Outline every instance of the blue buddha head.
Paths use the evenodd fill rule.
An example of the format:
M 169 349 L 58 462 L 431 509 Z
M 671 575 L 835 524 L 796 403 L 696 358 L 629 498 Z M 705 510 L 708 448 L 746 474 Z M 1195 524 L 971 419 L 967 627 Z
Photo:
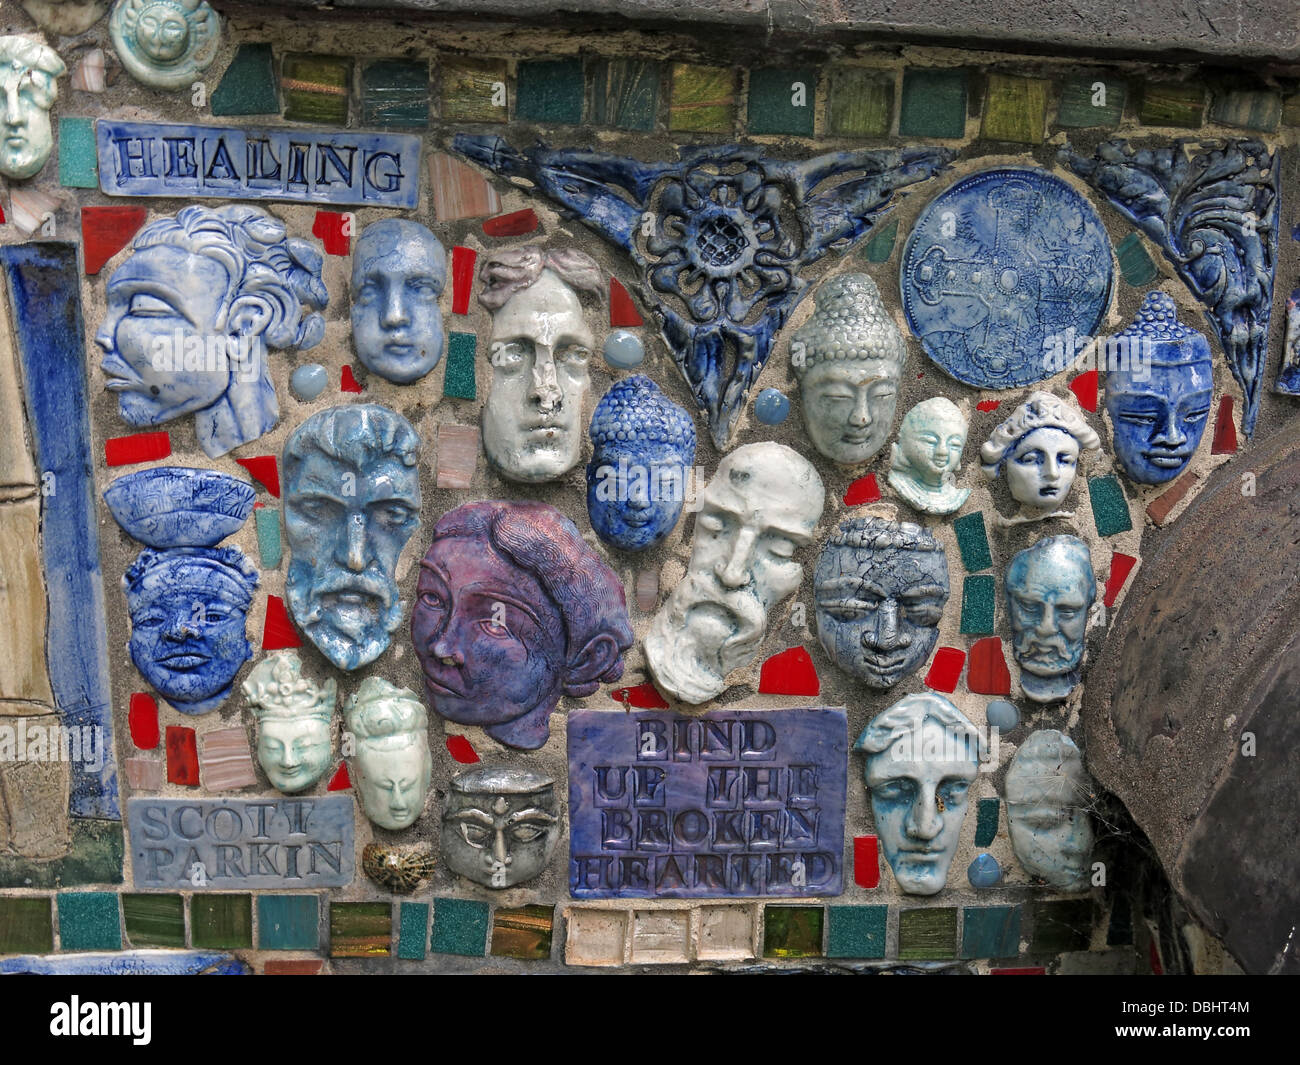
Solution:
M 1128 478 L 1138 484 L 1162 484 L 1175 478 L 1186 468 L 1204 433 L 1213 397 L 1213 369 L 1207 337 L 1179 323 L 1173 299 L 1161 291 L 1148 292 L 1133 322 L 1112 340 L 1114 360 L 1105 377 L 1105 406 L 1112 424 L 1115 457 Z
M 627 551 L 640 551 L 659 543 L 675 526 L 682 511 L 688 473 L 694 462 L 697 432 L 688 411 L 667 398 L 648 376 L 638 375 L 617 382 L 598 402 L 589 428 L 594 454 L 587 467 L 587 504 L 592 527 L 604 542 Z

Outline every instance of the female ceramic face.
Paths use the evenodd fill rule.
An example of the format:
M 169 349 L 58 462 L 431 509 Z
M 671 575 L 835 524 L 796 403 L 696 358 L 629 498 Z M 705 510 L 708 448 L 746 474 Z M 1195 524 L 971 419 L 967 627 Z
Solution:
M 420 816 L 425 803 L 431 778 L 431 758 L 425 733 L 421 731 L 384 737 L 378 740 L 359 739 L 352 762 L 356 786 L 365 815 L 376 825 L 392 830 L 407 828 Z
M 1058 508 L 1063 505 L 1073 483 L 1078 463 L 1080 447 L 1074 436 L 1060 428 L 1044 427 L 1032 431 L 1017 443 L 1006 459 L 1005 473 L 1011 495 L 1018 502 L 1026 506 L 1043 510 Z
M 288 795 L 308 788 L 329 769 L 332 754 L 332 735 L 330 723 L 315 716 L 296 717 L 265 717 L 259 722 L 257 754 L 259 762 L 274 787 Z
M 900 431 L 899 444 L 902 455 L 910 467 L 928 484 L 939 485 L 945 476 L 956 470 L 960 463 L 967 431 L 964 420 L 953 418 L 932 418 Z

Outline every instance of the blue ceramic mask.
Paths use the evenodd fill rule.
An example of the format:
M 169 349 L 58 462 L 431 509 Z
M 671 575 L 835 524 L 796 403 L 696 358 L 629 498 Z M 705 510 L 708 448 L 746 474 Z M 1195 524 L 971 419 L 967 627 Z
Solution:
M 348 671 L 371 662 L 386 650 L 403 612 L 394 572 L 402 550 L 419 523 L 421 499 L 417 462 L 420 439 L 406 419 L 385 407 L 371 404 L 333 407 L 312 416 L 295 431 L 286 444 L 283 458 L 285 527 L 291 555 L 285 587 L 294 621 L 333 664 Z
M 1213 369 L 1207 337 L 1178 322 L 1174 302 L 1165 292 L 1148 292 L 1134 322 L 1114 339 L 1117 355 L 1125 356 L 1126 366 L 1105 373 L 1105 405 L 1112 424 L 1115 457 L 1129 479 L 1140 484 L 1161 484 L 1176 478 L 1187 466 L 1202 438 L 1213 399 Z
M 1021 685 L 1027 697 L 1037 702 L 1049 702 L 1065 698 L 1078 681 L 1088 616 L 1097 591 L 1087 543 L 1069 534 L 1045 538 L 1012 558 L 1005 575 L 1006 604 L 1013 635 L 1013 655 L 1021 669 Z
M 440 361 L 444 347 L 443 322 L 438 300 L 446 284 L 446 253 L 438 239 L 423 225 L 404 219 L 386 219 L 365 227 L 353 251 L 351 323 L 357 357 L 368 369 L 394 384 L 410 384 L 425 376 Z
M 1063 891 L 1085 890 L 1089 887 L 1090 859 L 1094 833 L 1088 813 L 1092 789 L 1075 742 L 1058 730 L 1040 730 L 1033 732 L 1018 749 L 1007 772 L 1004 785 L 1008 820 L 1008 831 L 1015 854 L 1028 873 Z
M 666 397 L 649 378 L 639 375 L 617 382 L 598 403 L 589 429 L 595 453 L 587 468 L 587 504 L 592 527 L 604 542 L 627 551 L 641 551 L 660 542 L 675 526 L 681 514 L 689 473 L 695 458 L 696 434 L 689 413 Z

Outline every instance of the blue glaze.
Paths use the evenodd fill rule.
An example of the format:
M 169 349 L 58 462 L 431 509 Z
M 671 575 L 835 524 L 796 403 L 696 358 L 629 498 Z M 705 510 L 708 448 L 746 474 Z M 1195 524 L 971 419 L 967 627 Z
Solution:
M 889 688 L 924 664 L 938 639 L 938 627 L 949 593 L 949 578 L 945 550 L 929 531 L 915 525 L 871 517 L 846 519 L 828 539 L 813 575 L 817 632 L 821 644 L 842 671 L 876 689 Z
M 664 339 L 698 404 L 709 413 L 711 435 L 720 450 L 726 450 L 737 418 L 770 353 L 774 337 L 807 289 L 801 271 L 833 248 L 843 251 L 867 235 L 898 190 L 931 177 L 956 155 L 946 147 L 836 152 L 798 162 L 770 159 L 761 147 L 699 146 L 680 149 L 679 161 L 651 163 L 589 150 L 551 149 L 542 144 L 520 152 L 496 135 L 457 134 L 452 148 L 501 176 L 531 179 L 538 190 L 629 254 L 642 272 L 642 293 L 660 316 Z M 644 217 L 654 220 L 646 238 L 640 238 Z M 860 175 L 832 185 L 826 183 L 854 171 Z
M 113 737 L 112 707 L 96 500 L 94 486 L 78 254 L 75 243 L 44 241 L 0 247 L 0 263 L 6 276 L 15 342 L 21 366 L 34 457 L 44 483 L 58 487 L 42 499 L 41 551 L 46 580 L 48 615 L 46 652 L 52 691 L 65 727 L 97 728 L 106 756 L 102 767 L 90 768 L 83 759 L 71 761 L 71 815 L 112 820 L 120 819 Z
M 261 209 L 240 204 L 215 208 L 193 205 L 149 223 L 135 236 L 132 254 L 115 270 L 106 287 L 106 315 L 95 339 L 104 351 L 105 388 L 117 393 L 121 418 L 134 427 L 154 426 L 193 413 L 198 443 L 214 459 L 261 436 L 277 425 L 279 409 L 268 365 L 268 350 L 314 347 L 324 336 L 323 310 L 329 299 L 321 278 L 322 256 L 309 242 L 288 237 L 284 224 Z
M 788 417 L 790 410 L 790 402 L 787 396 L 777 388 L 769 388 L 761 391 L 755 402 L 755 416 L 762 424 L 773 425 L 781 424 Z
M 337 204 L 414 209 L 418 203 L 421 139 L 410 135 L 285 127 L 238 127 L 96 120 L 97 151 L 101 190 L 111 196 L 282 200 L 318 204 Z
M 116 0 L 109 19 L 109 33 L 116 52 L 123 65 L 136 80 L 157 89 L 187 89 L 214 61 L 220 42 L 221 21 L 218 15 L 205 0 L 160 3 L 156 0 Z
M 1112 283 L 1111 247 L 1099 217 L 1086 200 L 1065 182 L 1041 170 L 1002 168 L 977 172 L 951 186 L 924 209 L 907 241 L 901 260 L 900 289 L 909 326 L 936 365 L 958 380 L 979 388 L 1000 389 L 1024 387 L 1052 376 L 1059 368 L 1044 358 L 1045 345 L 1072 328 L 1079 334 L 1091 335 L 1108 307 Z
M 1020 669 L 1020 684 L 1027 698 L 1042 703 L 1064 699 L 1079 680 L 1079 670 L 1085 647 L 1085 634 L 1089 612 L 1096 596 L 1096 584 L 1087 543 L 1072 535 L 1056 535 L 1042 540 L 1014 555 L 1007 567 L 1004 583 L 1007 611 L 1012 631 L 1012 653 Z
M 666 397 L 648 377 L 637 375 L 615 383 L 598 402 L 589 428 L 594 453 L 587 467 L 587 506 L 593 530 L 608 544 L 629 551 L 644 550 L 660 542 L 676 525 L 682 510 L 696 448 L 696 431 L 689 413 Z
M 328 372 L 324 366 L 318 363 L 308 363 L 295 368 L 290 378 L 290 387 L 295 397 L 302 402 L 311 402 L 321 395 L 329 384 Z
M 686 716 L 669 711 L 571 710 L 567 724 L 570 838 L 570 895 L 577 899 L 835 896 L 842 892 L 847 760 L 846 711 L 840 707 L 766 710 L 714 710 Z
M 1176 478 L 1188 465 L 1205 431 L 1213 399 L 1213 366 L 1206 336 L 1179 323 L 1173 299 L 1161 291 L 1148 292 L 1133 322 L 1114 338 L 1118 351 L 1129 355 L 1125 369 L 1112 369 L 1104 374 L 1105 406 L 1111 422 L 1116 460 L 1130 480 L 1142 484 L 1161 484 Z
M 392 633 L 401 622 L 402 606 L 395 571 L 401 551 L 420 523 L 421 496 L 417 463 L 421 440 L 407 420 L 396 412 L 377 404 L 328 407 L 304 421 L 287 440 L 283 455 L 285 533 L 291 555 L 285 584 L 288 606 L 297 625 L 335 666 L 351 671 L 374 660 L 388 648 Z
M 626 330 L 614 330 L 607 336 L 603 349 L 603 355 L 608 365 L 616 369 L 632 369 L 638 366 L 644 361 L 645 355 L 644 344 L 638 335 Z
M 104 492 L 104 500 L 118 523 L 130 536 L 149 547 L 160 548 L 214 546 L 240 529 L 253 509 L 256 493 L 252 485 L 236 477 L 210 470 L 182 467 L 164 466 L 145 469 L 116 478 Z
M 1027 873 L 1062 891 L 1085 891 L 1091 886 L 1091 852 L 1095 836 L 1088 811 L 1095 789 L 1083 765 L 1082 755 L 1072 739 L 1056 729 L 1034 731 L 1017 750 L 1004 779 L 1009 839 L 1014 853 Z
M 1202 302 L 1223 347 L 1229 367 L 1245 398 L 1241 427 L 1248 437 L 1253 433 L 1268 355 L 1268 338 L 1277 253 L 1281 151 L 1271 151 L 1261 141 L 1225 139 L 1190 155 L 1183 140 L 1168 148 L 1135 149 L 1119 138 L 1100 143 L 1091 159 L 1074 153 L 1067 144 L 1058 154 L 1059 161 L 1105 195 L 1110 202 L 1158 246 L 1179 277 Z M 1290 394 L 1300 394 L 1300 374 L 1288 374 L 1285 360 L 1277 388 Z
M 252 975 L 252 967 L 235 955 L 219 951 L 146 949 L 97 953 L 81 953 L 43 956 L 35 955 L 18 955 L 0 959 L 0 975 L 96 976 L 139 975 L 170 976 L 195 975 Z
M 257 568 L 236 548 L 195 548 L 145 549 L 126 571 L 122 582 L 131 619 L 130 655 L 141 675 L 180 712 L 192 715 L 207 713 L 228 698 L 237 671 L 253 654 L 246 636 L 246 618 L 258 580 Z
M 971 885 L 976 888 L 987 888 L 995 886 L 999 883 L 1002 877 L 1002 870 L 1000 865 L 994 857 L 987 853 L 980 853 L 968 866 L 967 877 Z
M 1013 703 L 1005 700 L 991 700 L 986 708 L 986 721 L 989 726 L 998 728 L 1002 733 L 1007 733 L 1017 728 L 1020 722 L 1020 717 L 1018 709 Z
M 389 218 L 372 223 L 362 231 L 352 255 L 351 320 L 354 347 L 361 363 L 384 379 L 397 384 L 410 384 L 427 375 L 440 361 L 445 346 L 443 321 L 438 302 L 446 283 L 446 253 L 441 243 L 428 228 L 407 219 Z

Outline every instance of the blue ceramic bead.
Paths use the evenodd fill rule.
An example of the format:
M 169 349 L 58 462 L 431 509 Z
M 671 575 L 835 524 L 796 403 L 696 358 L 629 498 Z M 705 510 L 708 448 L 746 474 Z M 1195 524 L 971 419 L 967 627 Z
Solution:
M 779 390 L 774 388 L 768 388 L 761 391 L 755 402 L 755 415 L 763 424 L 772 425 L 780 424 L 787 418 L 790 408 L 790 402 L 787 396 Z
M 604 345 L 603 352 L 606 362 L 615 369 L 633 369 L 643 362 L 645 355 L 643 342 L 637 334 L 624 330 L 617 330 L 609 334 Z
M 322 394 L 328 384 L 328 372 L 320 363 L 309 363 L 295 368 L 290 379 L 290 387 L 295 397 L 302 402 L 310 402 Z
M 1019 712 L 1016 706 L 1007 700 L 992 700 L 986 708 L 986 722 L 991 727 L 996 727 L 1003 733 L 1009 732 L 1019 726 Z
M 1002 879 L 1002 870 L 996 859 L 988 853 L 981 853 L 969 865 L 967 875 L 972 886 L 976 888 L 986 888 L 995 886 Z

